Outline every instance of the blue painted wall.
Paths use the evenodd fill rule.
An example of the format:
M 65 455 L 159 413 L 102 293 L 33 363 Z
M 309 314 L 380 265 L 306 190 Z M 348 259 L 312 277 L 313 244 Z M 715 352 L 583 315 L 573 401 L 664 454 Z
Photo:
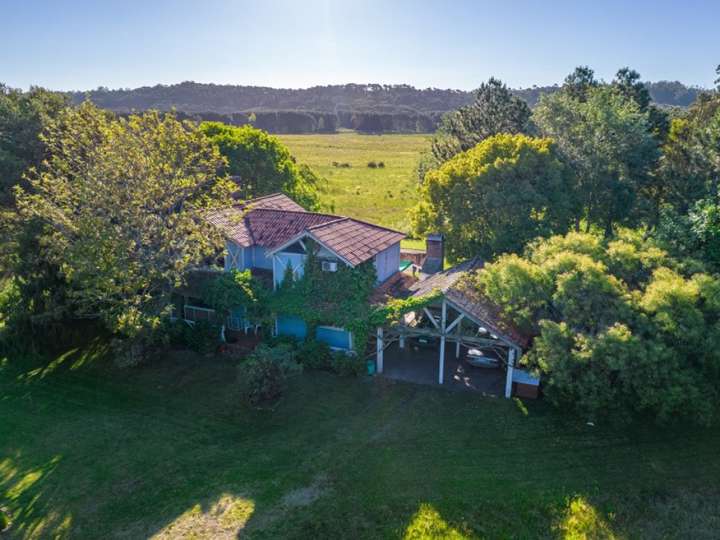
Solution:
M 343 329 L 320 326 L 316 330 L 316 338 L 317 340 L 325 343 L 331 347 L 341 349 L 347 350 L 351 349 L 351 333 Z
M 277 331 L 278 335 L 291 336 L 297 338 L 295 339 L 304 340 L 307 336 L 307 324 L 301 319 L 296 317 L 286 316 L 277 316 Z

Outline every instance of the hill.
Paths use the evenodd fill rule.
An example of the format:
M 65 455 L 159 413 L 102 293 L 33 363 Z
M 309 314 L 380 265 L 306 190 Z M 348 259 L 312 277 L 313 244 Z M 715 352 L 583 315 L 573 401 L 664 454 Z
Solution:
M 189 82 L 179 84 L 112 90 L 102 87 L 95 90 L 70 92 L 71 100 L 76 103 L 89 99 L 102 107 L 121 113 L 144 109 L 175 110 L 195 119 L 217 120 L 238 125 L 250 122 L 263 129 L 277 133 L 333 132 L 340 128 L 369 132 L 430 132 L 435 129 L 443 113 L 472 102 L 474 91 L 430 88 L 419 89 L 409 85 L 353 84 L 320 86 L 303 89 L 278 89 L 267 87 L 209 84 Z M 677 81 L 647 82 L 652 99 L 661 106 L 685 107 L 692 103 L 702 89 L 685 85 Z M 560 87 L 556 85 L 513 90 L 533 107 L 542 94 L 556 91 Z

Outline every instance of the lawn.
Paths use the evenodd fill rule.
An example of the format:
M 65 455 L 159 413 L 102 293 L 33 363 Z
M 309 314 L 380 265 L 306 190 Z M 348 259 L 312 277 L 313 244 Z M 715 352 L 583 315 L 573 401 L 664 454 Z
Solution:
M 13 519 L 9 537 L 26 538 L 179 538 L 320 538 L 685 538 L 713 538 L 720 529 L 720 430 L 661 429 L 646 425 L 619 431 L 568 420 L 542 402 L 526 403 L 366 378 L 348 379 L 320 373 L 304 374 L 293 381 L 284 399 L 263 410 L 247 410 L 234 401 L 234 366 L 231 361 L 175 352 L 144 367 L 118 371 L 89 354 L 76 351 L 60 356 L 47 367 L 7 358 L 0 360 L 0 504 Z
M 421 134 L 401 134 L 365 135 L 352 132 L 343 132 L 335 134 L 286 135 L 279 136 L 298 160 L 309 165 L 328 181 L 323 198 L 325 203 L 332 205 L 337 213 L 406 231 L 410 228 L 406 211 L 417 202 L 417 180 L 415 170 L 422 150 L 428 147 L 430 136 Z M 383 168 L 371 168 L 367 166 L 370 161 L 385 163 Z M 333 161 L 339 164 L 346 163 L 351 167 L 333 166 Z

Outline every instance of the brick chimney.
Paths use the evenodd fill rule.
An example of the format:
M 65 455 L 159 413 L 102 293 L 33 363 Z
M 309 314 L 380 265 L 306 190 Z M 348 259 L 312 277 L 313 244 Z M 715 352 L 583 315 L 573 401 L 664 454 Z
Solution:
M 426 258 L 422 267 L 422 272 L 428 274 L 436 273 L 443 270 L 444 262 L 444 237 L 440 234 L 433 233 L 428 235 L 426 238 Z

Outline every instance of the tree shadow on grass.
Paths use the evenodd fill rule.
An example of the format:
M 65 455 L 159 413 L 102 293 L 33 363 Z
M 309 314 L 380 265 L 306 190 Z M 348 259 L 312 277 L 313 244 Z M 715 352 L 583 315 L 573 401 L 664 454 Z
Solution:
M 5 362 L 0 368 L 0 493 L 14 520 L 10 537 L 136 538 L 153 537 L 355 538 L 444 536 L 476 538 L 601 537 L 645 530 L 669 508 L 685 512 L 690 524 L 699 492 L 690 480 L 713 483 L 720 475 L 715 449 L 720 438 L 715 431 L 705 438 L 676 430 L 605 431 L 566 421 L 541 403 L 519 407 L 516 403 L 407 385 L 344 379 L 322 374 L 305 374 L 271 411 L 240 410 L 230 394 L 235 374 L 233 363 L 178 353 L 139 369 L 118 371 L 97 366 L 97 357 L 77 351 L 43 366 L 15 370 Z M 717 494 L 706 512 L 719 509 Z M 666 526 L 658 531 L 686 531 Z

